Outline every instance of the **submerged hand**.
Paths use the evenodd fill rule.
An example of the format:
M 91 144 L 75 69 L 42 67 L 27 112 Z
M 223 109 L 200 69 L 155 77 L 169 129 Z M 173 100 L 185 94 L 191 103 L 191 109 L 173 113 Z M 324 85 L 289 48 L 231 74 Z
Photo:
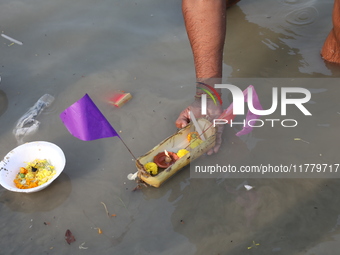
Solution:
M 181 128 L 185 127 L 189 122 L 190 124 L 190 111 L 193 111 L 192 112 L 197 119 L 202 117 L 207 119 L 212 122 L 212 121 L 220 116 L 222 112 L 222 106 L 218 104 L 216 106 L 215 104 L 211 99 L 207 99 L 207 115 L 202 115 L 201 112 L 201 100 L 200 98 L 196 98 L 194 102 L 184 110 L 182 111 L 176 121 L 176 124 L 177 128 Z M 214 148 L 210 149 L 207 153 L 209 155 L 214 154 L 212 153 L 217 153 L 221 145 L 222 141 L 222 136 L 224 125 L 217 125 L 216 143 Z

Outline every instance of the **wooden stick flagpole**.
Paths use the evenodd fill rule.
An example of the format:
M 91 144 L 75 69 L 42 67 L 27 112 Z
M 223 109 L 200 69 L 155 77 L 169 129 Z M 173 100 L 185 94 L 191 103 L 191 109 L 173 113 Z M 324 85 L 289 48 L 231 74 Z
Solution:
M 145 168 L 144 167 L 140 162 L 134 155 L 127 145 L 124 141 L 120 136 L 118 136 L 124 145 L 127 149 L 134 159 L 138 164 L 138 165 L 142 167 L 142 169 L 146 172 Z M 138 169 L 136 173 L 132 174 L 131 173 L 127 176 L 129 180 L 135 180 L 137 177 L 138 173 Z
M 121 137 L 119 136 L 120 139 L 129 152 L 136 161 L 139 161 L 137 159 L 129 148 Z

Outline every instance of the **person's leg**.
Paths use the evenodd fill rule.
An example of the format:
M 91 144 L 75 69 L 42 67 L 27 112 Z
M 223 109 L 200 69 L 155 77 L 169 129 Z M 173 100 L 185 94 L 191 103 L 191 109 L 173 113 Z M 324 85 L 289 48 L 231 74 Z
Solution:
M 226 8 L 228 8 L 234 5 L 241 0 L 227 0 L 226 2 L 227 2 L 226 4 Z
M 333 10 L 332 21 L 333 19 L 333 28 L 327 38 L 323 46 L 321 53 L 321 55 L 326 61 L 340 64 L 340 0 L 335 0 Z

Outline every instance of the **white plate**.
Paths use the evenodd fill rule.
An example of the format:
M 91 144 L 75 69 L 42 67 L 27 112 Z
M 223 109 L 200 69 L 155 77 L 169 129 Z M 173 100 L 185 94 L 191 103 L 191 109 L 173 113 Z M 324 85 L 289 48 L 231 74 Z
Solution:
M 8 190 L 16 192 L 29 193 L 40 191 L 48 186 L 60 175 L 63 170 L 65 166 L 66 161 L 65 156 L 62 150 L 56 145 L 52 143 L 43 141 L 37 141 L 33 142 L 26 143 L 17 147 L 8 153 L 0 163 L 0 184 Z M 28 189 L 20 189 L 15 186 L 14 180 L 19 172 L 21 167 L 26 167 L 26 162 L 30 162 L 36 159 L 46 159 L 55 167 L 56 173 L 49 181 L 37 187 Z

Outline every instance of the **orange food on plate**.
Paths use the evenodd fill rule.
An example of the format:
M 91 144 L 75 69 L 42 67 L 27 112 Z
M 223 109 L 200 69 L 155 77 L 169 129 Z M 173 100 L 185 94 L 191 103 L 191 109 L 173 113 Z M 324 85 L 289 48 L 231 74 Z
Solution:
M 26 167 L 20 167 L 19 171 L 14 180 L 14 182 L 17 188 L 22 189 L 28 189 L 36 187 L 45 183 L 49 181 L 54 176 L 56 172 L 53 166 L 45 159 L 43 160 L 37 159 L 33 161 L 28 163 Z

